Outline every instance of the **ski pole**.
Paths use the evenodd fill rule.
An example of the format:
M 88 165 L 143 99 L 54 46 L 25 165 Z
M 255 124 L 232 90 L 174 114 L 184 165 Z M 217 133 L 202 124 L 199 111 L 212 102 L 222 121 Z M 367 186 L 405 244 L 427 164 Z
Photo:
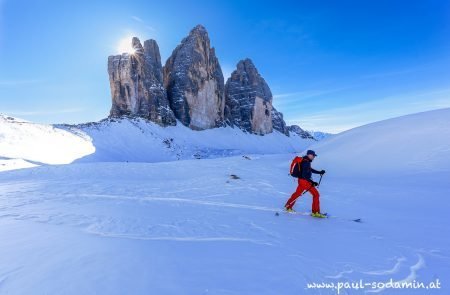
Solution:
M 321 174 L 319 182 L 317 186 L 318 187 L 319 187 L 322 179 L 323 174 Z

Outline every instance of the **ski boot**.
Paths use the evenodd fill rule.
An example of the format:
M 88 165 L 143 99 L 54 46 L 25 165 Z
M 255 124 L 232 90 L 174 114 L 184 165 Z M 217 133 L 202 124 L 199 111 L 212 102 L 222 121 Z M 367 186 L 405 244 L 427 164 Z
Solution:
M 286 212 L 289 213 L 295 213 L 296 211 L 294 209 L 285 207 Z
M 323 214 L 319 212 L 317 212 L 313 213 L 315 212 L 311 213 L 312 218 L 313 217 L 320 218 L 326 218 L 328 217 L 326 213 Z

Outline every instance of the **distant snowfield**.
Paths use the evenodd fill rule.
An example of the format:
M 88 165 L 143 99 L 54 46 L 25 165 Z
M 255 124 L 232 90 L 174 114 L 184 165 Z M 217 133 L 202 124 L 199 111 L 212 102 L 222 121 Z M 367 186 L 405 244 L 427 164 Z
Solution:
M 75 126 L 37 124 L 0 115 L 0 171 L 29 167 L 41 164 L 66 164 L 78 162 L 155 162 L 199 158 L 212 158 L 239 155 L 248 153 L 271 154 L 301 151 L 315 141 L 308 139 L 304 139 L 294 134 L 289 137 L 277 132 L 263 136 L 247 134 L 237 128 L 218 128 L 202 131 L 194 131 L 184 126 L 180 123 L 176 126 L 164 128 L 141 119 L 104 120 L 98 123 L 83 124 Z
M 126 120 L 103 121 L 99 123 L 74 127 L 60 126 L 71 132 L 76 133 L 81 132 L 91 138 L 96 149 L 95 153 L 80 159 L 76 162 L 118 161 L 139 162 L 157 162 L 183 159 L 204 158 L 213 158 L 245 154 L 249 153 L 268 154 L 290 153 L 303 150 L 316 141 L 309 139 L 304 139 L 294 134 L 289 137 L 276 131 L 263 136 L 245 133 L 238 128 L 217 128 L 200 131 L 194 131 L 178 122 L 177 126 L 162 127 L 142 120 Z
M 30 167 L 40 164 L 66 164 L 70 163 L 76 159 L 92 153 L 96 151 L 89 138 L 76 135 L 51 125 L 37 124 L 0 115 L 0 171 L 5 170 Z
M 108 139 L 117 143 L 117 138 L 95 136 L 95 128 L 81 131 L 92 139 L 97 151 L 69 165 L 49 165 L 0 173 L 0 294 L 336 294 L 336 290 L 307 290 L 307 283 L 336 283 L 362 280 L 366 283 L 392 281 L 399 282 L 428 282 L 439 279 L 442 285 L 440 290 L 391 290 L 387 289 L 341 290 L 341 294 L 363 294 L 369 291 L 384 294 L 448 294 L 450 273 L 449 197 L 450 193 L 450 131 L 450 109 L 409 116 L 368 125 L 331 137 L 312 146 L 320 154 L 313 166 L 327 170 L 320 187 L 322 211 L 334 215 L 329 219 L 315 219 L 309 216 L 282 213 L 275 215 L 295 188 L 295 181 L 287 175 L 291 158 L 290 145 L 283 154 L 262 155 L 256 152 L 236 156 L 149 163 L 138 160 L 149 159 L 156 148 L 141 158 L 131 153 L 119 159 L 131 162 L 105 162 L 119 156 L 107 148 Z M 202 157 L 210 157 L 220 150 L 239 150 L 226 140 L 216 145 L 199 141 L 198 146 L 185 145 L 179 136 L 174 150 L 189 151 L 180 155 L 181 159 L 189 158 L 192 151 L 206 150 Z M 307 213 L 311 206 L 311 198 L 308 194 L 297 201 L 296 210 Z M 135 137 L 123 138 L 123 149 L 132 144 Z M 362 218 L 362 223 L 352 222 L 353 218 Z M 169 153 L 163 156 L 169 158 L 178 153 Z M 278 148 L 275 139 L 271 149 Z
M 450 108 L 404 116 L 370 124 L 349 130 L 321 141 L 314 146 L 316 152 L 321 156 L 316 159 L 322 164 L 332 163 L 332 169 L 338 169 L 345 173 L 371 175 L 380 173 L 393 175 L 402 174 L 413 174 L 428 171 L 432 172 L 447 171 L 450 166 Z

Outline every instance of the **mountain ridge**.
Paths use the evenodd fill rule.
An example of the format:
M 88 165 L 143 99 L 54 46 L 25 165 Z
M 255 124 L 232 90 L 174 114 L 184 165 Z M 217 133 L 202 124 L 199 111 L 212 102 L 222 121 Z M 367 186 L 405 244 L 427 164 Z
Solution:
M 206 28 L 197 24 L 173 51 L 163 67 L 157 42 L 151 39 L 144 42 L 144 47 L 138 38 L 134 36 L 131 41 L 134 52 L 108 56 L 108 71 L 110 82 L 112 103 L 110 117 L 120 117 L 124 115 L 131 115 L 144 118 L 163 126 L 172 126 L 177 124 L 176 118 L 181 124 L 195 130 L 203 130 L 222 127 L 226 125 L 239 128 L 246 132 L 263 135 L 277 130 L 287 136 L 291 136 L 282 114 L 272 106 L 273 96 L 269 86 L 260 74 L 250 58 L 244 58 L 237 63 L 236 68 L 226 82 L 218 59 L 212 46 Z

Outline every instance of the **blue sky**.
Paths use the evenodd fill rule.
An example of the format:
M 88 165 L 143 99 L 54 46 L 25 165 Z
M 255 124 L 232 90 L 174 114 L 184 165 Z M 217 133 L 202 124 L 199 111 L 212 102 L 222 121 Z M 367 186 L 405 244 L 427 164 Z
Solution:
M 251 58 L 271 88 L 274 95 L 274 105 L 283 113 L 288 124 L 298 124 L 307 129 L 337 132 L 367 123 L 406 114 L 450 106 L 450 1 L 386 1 L 382 0 L 364 1 L 232 1 L 144 1 L 130 0 L 126 1 L 102 0 L 94 1 L 0 0 L 0 112 L 37 122 L 51 123 L 96 121 L 107 116 L 110 108 L 110 95 L 107 71 L 107 56 L 117 53 L 118 42 L 127 36 L 136 35 L 142 40 L 155 38 L 160 46 L 163 63 L 191 28 L 200 23 L 207 28 L 226 78 L 241 58 Z

